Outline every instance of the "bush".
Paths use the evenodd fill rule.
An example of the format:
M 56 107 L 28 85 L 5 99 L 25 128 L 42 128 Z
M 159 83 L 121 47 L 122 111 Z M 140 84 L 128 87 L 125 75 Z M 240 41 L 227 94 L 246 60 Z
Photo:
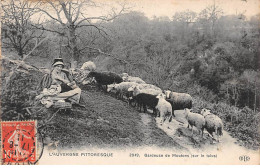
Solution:
M 2 76 L 2 91 L 1 98 L 2 116 L 1 116 L 3 120 L 10 120 L 19 119 L 18 115 L 22 115 L 24 119 L 30 119 L 30 117 L 26 112 L 25 108 L 33 105 L 34 99 L 37 94 L 37 90 L 36 89 L 39 82 L 39 80 L 42 78 L 38 78 L 43 74 L 41 72 L 33 71 L 35 70 L 31 70 L 27 73 L 21 72 L 18 71 L 14 72 L 8 83 L 6 84 L 5 76 Z M 6 69 L 6 72 L 2 74 L 9 74 L 10 70 Z
M 224 103 L 210 103 L 198 97 L 194 97 L 193 102 L 193 108 L 195 112 L 200 112 L 202 108 L 206 108 L 211 110 L 212 113 L 218 116 L 222 119 L 224 125 L 224 129 L 229 132 L 230 132 L 232 136 L 242 141 L 241 143 L 248 148 L 257 149 L 259 148 L 260 137 L 259 130 L 258 131 L 259 126 L 260 116 L 258 112 L 254 114 L 254 111 L 247 107 L 245 107 L 242 109 L 238 109 L 238 108 L 234 106 L 230 106 Z M 238 116 L 237 121 L 233 122 L 232 123 L 230 119 L 232 112 L 233 114 L 236 110 L 238 112 Z

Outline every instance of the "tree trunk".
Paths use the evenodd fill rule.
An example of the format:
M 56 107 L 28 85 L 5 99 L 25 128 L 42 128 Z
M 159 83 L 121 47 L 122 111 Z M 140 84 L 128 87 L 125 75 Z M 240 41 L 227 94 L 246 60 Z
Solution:
M 18 49 L 18 54 L 21 59 L 23 59 L 23 49 L 21 48 Z
M 79 55 L 78 48 L 76 42 L 76 36 L 75 29 L 74 25 L 71 25 L 69 29 L 69 44 L 72 51 L 71 67 L 72 68 L 76 68 L 79 60 Z
M 249 81 L 247 81 L 247 106 L 250 107 L 250 103 L 249 96 L 250 98 L 249 92 L 250 90 L 249 85 Z
M 256 88 L 257 90 L 256 82 L 255 80 L 255 86 L 254 99 L 254 114 L 256 112 L 256 108 L 257 100 L 256 101 L 257 97 L 257 92 Z

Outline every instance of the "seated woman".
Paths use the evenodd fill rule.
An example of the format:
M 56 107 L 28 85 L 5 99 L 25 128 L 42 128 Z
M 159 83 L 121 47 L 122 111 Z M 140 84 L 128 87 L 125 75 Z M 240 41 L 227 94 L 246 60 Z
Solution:
M 63 70 L 64 66 L 63 60 L 59 58 L 60 59 L 55 59 L 53 64 L 53 69 L 50 74 L 50 80 L 51 78 L 50 87 L 46 88 L 44 88 L 42 93 L 35 98 L 37 99 L 41 99 L 42 104 L 45 104 L 47 108 L 51 106 L 52 105 L 54 101 L 59 101 L 63 102 L 67 100 L 73 103 L 79 104 L 80 97 L 81 93 L 81 89 L 78 87 L 74 81 L 70 81 L 67 75 Z

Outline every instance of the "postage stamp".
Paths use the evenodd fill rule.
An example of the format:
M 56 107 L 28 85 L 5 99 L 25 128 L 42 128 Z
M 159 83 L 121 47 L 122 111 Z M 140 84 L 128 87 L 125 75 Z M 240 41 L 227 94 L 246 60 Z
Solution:
M 2 137 L 1 135 L 2 147 L 1 153 L 2 157 L 2 164 L 27 164 L 34 163 L 36 160 L 36 154 L 37 148 L 36 144 L 37 144 L 35 125 L 36 125 L 36 121 L 8 121 L 6 122 L 1 122 L 1 129 Z

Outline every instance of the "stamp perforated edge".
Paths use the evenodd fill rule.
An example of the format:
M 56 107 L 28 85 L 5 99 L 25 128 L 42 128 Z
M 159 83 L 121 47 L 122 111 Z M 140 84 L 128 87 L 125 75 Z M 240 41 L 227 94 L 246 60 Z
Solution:
M 1 147 L 1 152 L 0 157 L 1 161 L 1 165 L 3 165 L 2 155 L 3 151 L 2 140 L 2 134 L 3 136 L 2 131 L 3 131 L 2 128 L 2 123 L 3 123 L 7 122 L 5 123 L 18 122 L 34 122 L 34 127 L 35 135 L 37 131 L 36 127 L 37 129 L 37 120 L 11 120 L 5 121 L 0 118 L 1 136 L 0 134 L 1 141 L 0 139 L 1 143 L 0 142 Z M 37 147 L 38 141 L 37 143 L 37 138 L 35 138 L 35 146 L 36 156 L 35 156 L 37 159 L 37 155 L 39 157 L 38 155 L 40 155 L 37 150 L 38 150 Z M 38 160 L 37 163 L 38 164 L 39 164 Z

